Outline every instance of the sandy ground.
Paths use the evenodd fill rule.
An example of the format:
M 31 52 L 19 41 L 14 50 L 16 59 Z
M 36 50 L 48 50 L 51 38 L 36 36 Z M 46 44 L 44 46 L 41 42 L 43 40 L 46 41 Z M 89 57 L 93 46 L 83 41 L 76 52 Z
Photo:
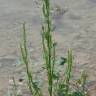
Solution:
M 66 52 L 68 48 L 72 48 L 73 50 L 75 60 L 73 61 L 75 62 L 74 69 L 77 70 L 74 74 L 78 74 L 82 69 L 86 70 L 89 76 L 89 80 L 93 82 L 94 81 L 96 81 L 96 0 L 52 0 L 53 10 L 52 9 L 53 19 L 53 25 L 55 29 L 53 35 L 54 33 L 55 42 L 56 40 L 58 44 L 57 47 L 57 52 L 59 56 L 65 56 Z M 22 23 L 26 22 L 26 27 L 28 34 L 28 45 L 30 56 L 33 60 L 34 64 L 34 67 L 39 68 L 37 63 L 42 61 L 41 60 L 41 44 L 40 34 L 41 26 L 41 17 L 42 19 L 41 12 L 41 8 L 39 4 L 34 3 L 35 0 L 0 0 L 0 96 L 3 96 L 4 92 L 8 85 L 8 81 L 11 76 L 20 76 L 20 75 L 19 71 L 22 69 L 20 63 L 20 49 L 19 47 L 22 30 Z M 66 13 L 59 13 L 53 9 L 59 5 L 62 10 L 66 10 L 67 9 Z M 95 94 L 91 96 L 96 96 L 96 84 L 95 82 L 92 86 L 94 93 Z

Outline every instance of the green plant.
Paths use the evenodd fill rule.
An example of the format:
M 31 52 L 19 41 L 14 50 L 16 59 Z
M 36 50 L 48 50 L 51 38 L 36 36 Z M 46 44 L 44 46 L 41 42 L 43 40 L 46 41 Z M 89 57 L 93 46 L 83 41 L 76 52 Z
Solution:
M 14 89 L 14 96 L 18 96 L 17 91 L 17 87 L 14 77 L 11 79 L 13 79 Z
M 73 92 L 71 88 L 70 90 L 70 81 L 72 77 L 71 74 L 72 76 L 72 71 L 73 59 L 72 50 L 69 50 L 68 52 L 68 56 L 67 58 L 63 57 L 61 58 L 62 60 L 60 64 L 62 66 L 66 63 L 67 68 L 66 69 L 65 75 L 62 77 L 64 77 L 62 81 L 61 78 L 58 72 L 55 71 L 56 61 L 56 41 L 55 43 L 52 37 L 52 31 L 51 33 L 52 26 L 51 21 L 52 21 L 51 19 L 50 8 L 51 10 L 50 5 L 50 0 L 43 0 L 43 5 L 42 9 L 44 18 L 44 22 L 42 26 L 42 41 L 43 51 L 43 55 L 45 63 L 44 66 L 47 74 L 48 82 L 47 81 L 48 85 L 48 92 L 49 92 L 48 96 L 88 96 L 85 93 L 84 87 L 85 89 L 86 76 L 82 75 L 80 79 L 79 81 L 78 79 L 78 81 L 80 85 L 82 81 L 82 91 L 81 88 L 77 87 L 77 89 L 74 91 Z M 42 96 L 43 92 L 41 92 L 41 90 L 38 86 L 34 81 L 32 73 L 29 68 L 29 64 L 28 51 L 27 46 L 26 35 L 25 24 L 23 24 L 23 39 L 21 44 L 20 44 L 22 59 L 23 62 L 26 67 L 26 71 L 28 80 L 29 91 L 30 90 L 32 96 Z M 77 86 L 77 84 L 75 85 Z
M 26 70 L 28 81 L 28 86 L 30 91 L 32 95 L 33 96 L 42 96 L 39 88 L 35 82 L 34 82 L 33 78 L 32 73 L 29 68 L 29 63 L 28 56 L 28 52 L 26 39 L 26 35 L 25 24 L 23 24 L 23 40 L 21 44 L 20 45 L 21 50 L 22 60 L 25 66 L 26 66 Z
M 55 54 L 55 45 L 57 45 L 53 42 L 51 32 L 51 27 L 50 12 L 50 1 L 48 0 L 43 0 L 43 6 L 42 10 L 43 10 L 44 21 L 44 25 L 42 25 L 42 40 L 43 50 L 45 62 L 46 69 L 48 78 L 48 89 L 50 96 L 52 96 L 53 88 L 53 78 L 54 70 L 55 60 L 56 62 L 55 57 L 56 57 Z

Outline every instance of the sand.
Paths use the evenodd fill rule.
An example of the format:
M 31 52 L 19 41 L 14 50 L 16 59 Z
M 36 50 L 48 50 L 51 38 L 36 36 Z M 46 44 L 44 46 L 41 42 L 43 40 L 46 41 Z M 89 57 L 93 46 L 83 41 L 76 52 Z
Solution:
M 78 74 L 83 68 L 88 73 L 90 82 L 91 81 L 96 81 L 96 0 L 52 0 L 52 7 L 53 5 L 52 16 L 53 20 L 52 22 L 54 30 L 53 35 L 56 42 L 58 43 L 57 48 L 57 52 L 58 56 L 65 56 L 68 49 L 68 48 L 72 48 L 74 56 L 74 70 L 78 70 L 73 74 Z M 21 40 L 22 28 L 22 23 L 26 22 L 26 28 L 28 36 L 28 45 L 30 57 L 33 59 L 34 67 L 39 66 L 37 62 L 42 62 L 41 59 L 41 34 L 40 36 L 41 28 L 41 22 L 42 18 L 41 7 L 40 2 L 37 1 L 38 4 L 36 4 L 35 0 L 0 0 L 0 96 L 3 96 L 4 92 L 8 85 L 8 81 L 10 77 L 15 76 L 20 77 L 20 75 L 19 71 L 22 70 L 20 63 L 20 49 L 19 45 Z M 58 12 L 55 9 L 59 6 L 60 6 L 61 12 Z M 89 85 L 93 87 L 93 85 L 96 87 L 96 82 L 92 85 Z M 95 89 L 94 93 L 96 93 L 96 89 Z M 61 13 L 65 10 L 66 12 Z M 96 94 L 94 95 L 91 96 L 96 96 Z

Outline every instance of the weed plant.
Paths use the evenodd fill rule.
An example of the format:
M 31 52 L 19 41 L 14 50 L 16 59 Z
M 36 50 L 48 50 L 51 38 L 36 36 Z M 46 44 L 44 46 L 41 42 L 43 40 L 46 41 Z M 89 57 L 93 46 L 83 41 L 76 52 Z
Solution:
M 52 26 L 51 22 L 52 22 L 50 14 L 51 5 L 50 4 L 50 0 L 42 0 L 42 5 L 43 21 L 44 21 L 42 25 L 42 43 L 44 62 L 45 62 L 44 65 L 47 75 L 48 83 L 47 81 L 48 87 L 48 92 L 47 96 L 88 96 L 86 92 L 85 91 L 85 87 L 86 79 L 87 77 L 85 73 L 82 74 L 79 80 L 76 81 L 76 84 L 74 84 L 76 88 L 74 89 L 75 88 L 70 88 L 71 84 L 70 85 L 70 81 L 72 77 L 72 72 L 73 60 L 72 49 L 68 50 L 68 54 L 67 58 L 63 57 L 61 58 L 62 60 L 61 64 L 59 65 L 64 66 L 62 65 L 66 64 L 66 70 L 63 80 L 61 78 L 56 72 L 55 68 L 56 64 L 56 41 L 55 43 L 52 37 Z M 24 64 L 26 67 L 26 72 L 28 80 L 27 79 L 29 89 L 31 93 L 31 96 L 43 96 L 43 93 L 45 92 L 41 92 L 41 87 L 40 89 L 36 83 L 35 83 L 33 79 L 33 75 L 29 68 L 29 62 L 28 53 L 26 37 L 26 31 L 25 24 L 23 24 L 23 40 L 20 46 L 21 50 L 22 59 Z

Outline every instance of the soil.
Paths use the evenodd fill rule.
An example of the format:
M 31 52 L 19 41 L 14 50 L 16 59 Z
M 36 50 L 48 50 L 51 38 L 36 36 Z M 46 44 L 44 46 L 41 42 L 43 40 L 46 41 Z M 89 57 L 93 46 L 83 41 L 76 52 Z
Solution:
M 58 43 L 57 48 L 57 53 L 59 57 L 64 56 L 66 56 L 68 48 L 72 48 L 74 56 L 74 75 L 78 75 L 81 71 L 81 70 L 85 70 L 89 76 L 88 79 L 90 82 L 94 82 L 89 84 L 89 89 L 91 93 L 91 96 L 96 96 L 96 0 L 51 0 L 52 6 L 52 11 L 51 9 L 52 16 L 53 21 L 52 19 L 53 30 L 54 28 L 53 36 L 56 42 Z M 37 70 L 40 70 L 40 66 L 42 65 L 42 58 L 41 54 L 42 50 L 41 43 L 41 26 L 42 18 L 41 5 L 41 1 L 39 0 L 0 0 L 0 96 L 2 96 L 5 94 L 5 90 L 8 88 L 9 80 L 10 78 L 14 76 L 17 80 L 22 77 L 23 77 L 22 66 L 20 63 L 20 45 L 22 30 L 22 25 L 25 21 L 26 23 L 27 36 L 28 44 L 29 54 L 32 61 L 34 72 Z

